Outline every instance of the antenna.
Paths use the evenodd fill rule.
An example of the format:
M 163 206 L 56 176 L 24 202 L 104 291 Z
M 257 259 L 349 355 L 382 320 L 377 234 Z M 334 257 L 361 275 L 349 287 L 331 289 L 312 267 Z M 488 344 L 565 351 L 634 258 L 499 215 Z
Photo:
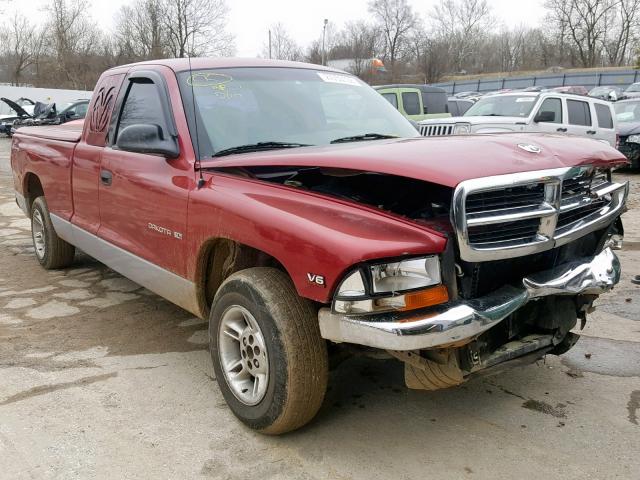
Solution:
M 197 189 L 201 189 L 205 183 L 202 172 L 200 150 L 199 143 L 198 120 L 198 115 L 196 109 L 196 102 L 195 98 L 193 72 L 191 62 L 191 56 L 189 53 L 188 57 L 189 69 L 189 82 L 191 87 L 193 107 L 193 111 L 195 124 L 196 150 L 196 155 L 194 167 L 199 172 L 199 177 L 197 185 Z

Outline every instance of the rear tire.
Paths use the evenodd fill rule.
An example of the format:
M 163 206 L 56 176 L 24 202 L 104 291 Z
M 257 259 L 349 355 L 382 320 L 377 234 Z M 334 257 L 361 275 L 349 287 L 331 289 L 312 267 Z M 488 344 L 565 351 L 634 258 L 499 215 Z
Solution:
M 36 257 L 41 265 L 46 270 L 64 268 L 72 264 L 75 254 L 75 247 L 60 238 L 55 231 L 50 216 L 45 197 L 41 196 L 34 200 L 31 210 L 31 226 L 33 243 Z
M 235 415 L 249 427 L 266 434 L 280 434 L 300 428 L 314 417 L 321 406 L 327 386 L 328 362 L 326 343 L 320 335 L 316 311 L 308 300 L 299 297 L 291 281 L 285 273 L 273 268 L 252 268 L 232 274 L 221 286 L 215 296 L 211 310 L 209 327 L 210 351 L 217 380 L 224 398 Z

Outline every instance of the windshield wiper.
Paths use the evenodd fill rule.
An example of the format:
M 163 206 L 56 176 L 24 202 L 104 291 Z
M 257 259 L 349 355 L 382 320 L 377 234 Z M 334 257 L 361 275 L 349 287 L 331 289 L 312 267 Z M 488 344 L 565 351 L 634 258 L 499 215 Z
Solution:
M 398 138 L 398 136 L 375 133 L 366 133 L 366 134 L 344 137 L 332 140 L 330 143 L 332 144 L 362 141 L 374 140 L 381 139 Z
M 254 152 L 266 150 L 270 150 L 311 146 L 314 145 L 290 142 L 284 142 L 268 141 L 266 142 L 261 142 L 237 146 L 221 150 L 213 154 L 212 157 L 219 157 L 233 154 Z

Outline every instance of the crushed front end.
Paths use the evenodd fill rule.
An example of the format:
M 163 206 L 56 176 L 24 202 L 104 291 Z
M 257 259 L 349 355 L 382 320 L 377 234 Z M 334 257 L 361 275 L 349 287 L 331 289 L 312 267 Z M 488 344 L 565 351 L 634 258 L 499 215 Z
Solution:
M 620 280 L 620 264 L 613 250 L 619 247 L 623 234 L 620 216 L 624 211 L 629 185 L 613 182 L 610 170 L 591 167 L 573 167 L 491 177 L 461 182 L 454 191 L 450 205 L 450 241 L 447 250 L 438 257 L 439 274 L 432 273 L 435 260 L 421 258 L 431 282 L 414 289 L 382 295 L 376 292 L 375 280 L 379 267 L 370 265 L 360 266 L 346 276 L 338 290 L 331 308 L 320 309 L 319 316 L 321 335 L 328 340 L 383 349 L 404 362 L 407 385 L 412 388 L 435 389 L 457 385 L 474 373 L 508 365 L 534 361 L 546 354 L 562 354 L 574 345 L 579 336 L 571 332 L 579 321 L 583 325 L 598 296 L 613 288 Z M 400 262 L 392 266 L 411 274 L 411 265 Z

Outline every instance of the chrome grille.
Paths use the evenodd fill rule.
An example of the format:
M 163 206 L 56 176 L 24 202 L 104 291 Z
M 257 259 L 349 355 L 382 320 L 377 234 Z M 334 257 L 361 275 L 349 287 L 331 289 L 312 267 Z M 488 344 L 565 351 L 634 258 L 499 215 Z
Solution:
M 501 210 L 511 208 L 533 206 L 540 205 L 544 200 L 544 183 L 539 183 L 512 187 L 508 187 L 503 189 L 474 193 L 468 196 L 466 202 L 466 210 L 467 214 L 495 210 Z
M 445 136 L 452 135 L 454 126 L 450 124 L 440 124 L 442 125 L 434 124 L 430 124 L 428 125 L 420 125 L 420 134 L 423 136 Z
M 605 226 L 622 212 L 628 191 L 628 185 L 609 182 L 607 172 L 590 167 L 575 167 L 490 177 L 462 182 L 457 188 L 454 195 L 453 220 L 455 224 L 462 259 L 468 261 L 484 261 L 523 256 L 554 248 Z

